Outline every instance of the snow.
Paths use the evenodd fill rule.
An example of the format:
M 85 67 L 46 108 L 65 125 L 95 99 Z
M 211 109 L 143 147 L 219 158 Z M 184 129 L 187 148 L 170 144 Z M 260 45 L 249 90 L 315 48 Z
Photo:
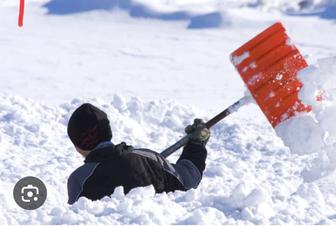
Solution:
M 247 51 L 242 54 L 238 56 L 233 55 L 231 60 L 234 65 L 236 66 L 243 62 L 245 60 L 250 57 L 250 53 Z
M 333 10 L 336 4 L 331 0 L 290 1 L 234 0 L 171 0 L 97 1 L 81 0 L 32 0 L 26 3 L 26 13 L 23 30 L 17 28 L 17 1 L 1 0 L 0 5 L 0 131 L 0 224 L 242 224 L 336 224 L 335 145 L 335 68 L 336 36 Z M 299 95 L 304 102 L 313 106 L 312 113 L 298 116 L 273 129 L 256 104 L 247 104 L 211 129 L 212 135 L 209 141 L 207 165 L 202 182 L 198 188 L 185 192 L 155 194 L 152 186 L 134 189 L 125 197 L 121 186 L 111 196 L 95 202 L 82 198 L 72 206 L 67 204 L 67 178 L 73 170 L 82 164 L 82 157 L 75 151 L 66 134 L 66 125 L 72 111 L 84 102 L 91 102 L 107 112 L 111 123 L 114 144 L 123 141 L 136 147 L 150 148 L 159 152 L 182 137 L 184 128 L 196 117 L 208 119 L 249 93 L 230 62 L 229 54 L 258 33 L 277 21 L 283 22 L 293 43 L 299 48 L 311 66 L 299 74 L 305 84 Z M 46 203 L 38 210 L 24 211 L 16 205 L 12 196 L 13 187 L 20 178 L 31 175 L 40 178 L 47 185 L 48 195 Z M 168 158 L 172 163 L 178 159 L 178 152 Z M 316 96 L 322 96 L 322 101 L 316 102 Z
M 333 123 L 336 122 L 336 81 L 335 77 L 336 69 L 335 65 L 336 61 L 336 57 L 330 58 L 320 59 L 317 63 L 306 68 L 299 73 L 299 79 L 303 82 L 303 86 L 299 93 L 299 97 L 302 102 L 313 107 L 311 113 L 303 113 L 280 124 L 276 130 L 278 134 L 283 140 L 286 145 L 290 147 L 292 152 L 300 154 L 315 154 L 318 156 L 312 162 L 310 166 L 307 166 L 302 175 L 305 181 L 313 181 L 323 176 L 328 174 L 336 168 L 336 125 Z
M 253 76 L 252 75 L 251 79 L 249 79 L 247 83 L 252 86 L 261 79 L 260 74 L 257 74 Z

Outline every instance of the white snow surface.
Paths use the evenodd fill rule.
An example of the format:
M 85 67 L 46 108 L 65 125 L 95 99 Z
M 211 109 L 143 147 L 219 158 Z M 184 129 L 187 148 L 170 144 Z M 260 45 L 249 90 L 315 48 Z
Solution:
M 275 1 L 157 0 L 112 1 L 96 0 L 94 4 L 83 4 L 91 1 L 76 0 L 72 1 L 86 6 L 70 5 L 68 0 L 28 0 L 23 30 L 17 28 L 17 2 L 10 0 L 0 0 L 0 170 L 0 224 L 251 224 L 336 224 L 335 119 L 335 59 L 336 47 L 335 0 L 290 1 L 280 0 Z M 159 152 L 182 137 L 184 127 L 196 117 L 207 119 L 241 98 L 247 91 L 229 59 L 230 53 L 275 21 L 281 21 L 288 30 L 289 36 L 312 66 L 300 73 L 305 85 L 301 92 L 301 99 L 314 107 L 313 112 L 296 118 L 286 124 L 279 137 L 255 103 L 246 105 L 214 127 L 208 146 L 207 166 L 200 187 L 191 191 L 156 194 L 152 186 L 134 189 L 125 197 L 120 186 L 112 196 L 95 202 L 82 198 L 73 205 L 67 205 L 66 181 L 71 172 L 83 163 L 83 158 L 75 151 L 66 134 L 66 125 L 71 114 L 82 102 L 91 102 L 107 112 L 114 135 L 112 140 L 115 144 L 123 141 L 136 147 L 150 148 Z M 42 208 L 27 212 L 16 205 L 12 196 L 13 187 L 18 180 L 26 176 L 36 176 L 45 182 L 49 196 Z M 323 100 L 315 103 L 315 97 L 322 91 Z M 168 158 L 172 163 L 178 159 L 178 152 Z
M 302 113 L 284 122 L 278 126 L 276 130 L 278 134 L 283 140 L 286 145 L 290 147 L 293 153 L 304 154 L 318 154 L 311 166 L 307 166 L 302 175 L 306 181 L 313 181 L 324 175 L 328 174 L 336 168 L 336 80 L 336 58 L 331 58 L 321 59 L 314 65 L 312 65 L 300 72 L 298 77 L 303 82 L 303 86 L 299 94 L 299 98 L 306 104 L 312 106 L 312 111 L 308 113 Z

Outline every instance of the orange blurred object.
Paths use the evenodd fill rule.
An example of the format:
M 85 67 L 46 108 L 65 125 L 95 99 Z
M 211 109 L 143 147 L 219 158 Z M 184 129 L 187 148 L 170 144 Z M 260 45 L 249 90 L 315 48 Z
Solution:
M 294 116 L 300 112 L 309 112 L 311 107 L 303 104 L 298 97 L 298 93 L 302 86 L 302 84 L 297 77 L 297 72 L 308 66 L 305 60 L 295 46 L 291 43 L 284 27 L 279 22 L 274 24 L 265 30 L 236 50 L 231 55 L 231 61 L 235 66 L 249 90 L 251 94 L 274 128 L 280 123 Z

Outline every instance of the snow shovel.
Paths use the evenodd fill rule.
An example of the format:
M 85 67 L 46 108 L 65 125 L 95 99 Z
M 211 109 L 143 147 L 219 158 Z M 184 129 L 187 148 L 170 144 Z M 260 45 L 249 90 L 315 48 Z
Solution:
M 296 115 L 301 112 L 309 112 L 311 107 L 303 104 L 298 98 L 298 94 L 302 84 L 297 77 L 297 72 L 306 67 L 307 63 L 298 50 L 290 41 L 285 29 L 280 22 L 274 24 L 240 47 L 231 54 L 231 61 L 247 86 L 253 98 L 261 109 L 271 124 L 274 128 L 282 122 Z M 236 111 L 241 107 L 252 101 L 252 98 L 247 96 L 242 98 L 213 118 L 206 122 L 206 127 L 210 129 L 214 125 L 230 114 Z M 161 154 L 166 157 L 185 145 L 189 139 L 189 135 L 186 135 L 176 143 L 164 150 Z

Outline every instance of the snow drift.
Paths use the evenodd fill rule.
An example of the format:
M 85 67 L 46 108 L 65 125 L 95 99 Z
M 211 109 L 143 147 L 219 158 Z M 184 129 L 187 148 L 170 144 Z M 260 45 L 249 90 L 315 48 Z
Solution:
M 324 19 L 318 11 L 317 2 L 323 3 L 321 12 L 332 12 L 332 1 L 312 1 L 311 11 L 298 8 L 300 1 L 200 0 L 144 0 L 130 1 L 142 5 L 139 17 L 129 15 L 130 10 L 99 9 L 89 6 L 94 11 L 58 16 L 48 14 L 42 4 L 55 1 L 35 0 L 28 1 L 24 29 L 16 29 L 18 1 L 0 0 L 1 38 L 0 91 L 0 224 L 273 224 L 336 224 L 336 171 L 332 171 L 332 154 L 324 150 L 316 151 L 327 142 L 333 144 L 323 136 L 316 150 L 294 152 L 292 148 L 285 146 L 256 105 L 250 105 L 231 115 L 212 129 L 212 135 L 208 144 L 208 157 L 203 179 L 198 189 L 185 192 L 154 194 L 153 187 L 137 188 L 125 197 L 121 187 L 111 196 L 95 202 L 82 198 L 72 206 L 67 205 L 66 181 L 71 172 L 82 164 L 82 157 L 75 152 L 66 134 L 66 125 L 71 112 L 82 103 L 89 101 L 108 112 L 114 134 L 113 143 L 124 141 L 137 147 L 145 147 L 160 151 L 183 136 L 183 127 L 192 122 L 194 117 L 208 117 L 231 104 L 243 95 L 243 83 L 235 72 L 227 57 L 231 51 L 277 20 L 283 21 L 295 39 L 300 41 L 298 46 L 304 54 L 310 53 L 307 60 L 335 55 L 335 25 Z M 47 202 L 39 209 L 34 211 L 25 211 L 17 206 L 12 197 L 12 190 L 17 180 L 28 175 L 36 176 L 44 181 L 48 190 Z M 221 27 L 228 22 L 224 29 L 198 30 L 185 29 L 188 25 L 197 27 L 206 21 L 205 26 Z M 319 122 L 316 113 L 304 117 L 314 126 Z M 306 15 L 314 11 L 321 17 L 288 17 L 287 14 Z M 325 126 L 318 124 L 322 131 L 316 131 L 316 135 L 325 134 Z M 177 153 L 168 159 L 173 162 L 179 157 Z M 324 106 L 331 96 L 325 93 Z M 268 11 L 284 12 L 284 14 L 268 13 Z M 179 103 L 163 99 L 179 99 Z M 325 110 L 325 116 L 334 117 Z M 97 97 L 97 99 L 83 99 L 88 97 Z M 333 125 L 325 121 L 326 127 Z M 202 111 L 191 107 L 199 107 Z M 141 97 L 144 101 L 133 96 Z
M 290 148 L 292 152 L 303 155 L 306 154 L 316 154 L 317 156 L 313 161 L 311 166 L 307 166 L 305 170 L 302 174 L 306 181 L 312 181 L 328 173 L 336 168 L 336 76 L 336 57 L 318 60 L 317 64 L 308 67 L 300 72 L 299 77 L 304 85 L 299 94 L 299 97 L 304 103 L 312 106 L 312 112 L 308 113 L 303 113 L 282 123 L 276 130 L 279 135 Z
M 217 28 L 228 23 L 229 22 L 224 23 L 224 17 L 226 21 L 229 18 L 225 18 L 224 11 L 213 8 L 206 7 L 206 8 L 195 10 L 195 7 L 179 7 L 173 4 L 168 4 L 165 2 L 152 2 L 128 0 L 74 0 L 70 1 L 66 0 L 53 0 L 43 5 L 48 9 L 48 14 L 63 15 L 98 10 L 113 11 L 111 10 L 117 9 L 127 11 L 130 16 L 136 18 L 149 18 L 167 21 L 180 21 L 187 20 L 188 24 L 187 28 L 193 29 L 208 28 Z
M 146 147 L 159 151 L 179 139 L 183 134 L 183 128 L 195 117 L 205 117 L 200 111 L 171 101 L 158 101 L 144 102 L 136 98 L 126 99 L 116 94 L 112 100 L 95 99 L 87 100 L 76 100 L 57 106 L 42 105 L 28 99 L 7 94 L 0 96 L 0 143 L 1 149 L 0 166 L 1 170 L 0 196 L 2 215 L 0 219 L 1 224 L 95 224 L 99 223 L 104 224 L 249 224 L 316 223 L 322 221 L 326 223 L 333 222 L 333 216 L 328 207 L 335 207 L 336 201 L 329 198 L 329 192 L 323 194 L 317 184 L 306 185 L 299 174 L 309 161 L 291 153 L 276 136 L 269 125 L 236 115 L 230 117 L 230 121 L 224 121 L 213 128 L 208 147 L 209 153 L 204 177 L 198 189 L 182 192 L 156 194 L 151 186 L 135 189 L 124 197 L 122 187 L 116 189 L 114 194 L 99 201 L 93 202 L 83 197 L 72 206 L 67 205 L 66 179 L 74 169 L 81 165 L 82 159 L 74 150 L 66 134 L 66 125 L 72 111 L 82 103 L 89 101 L 106 111 L 109 117 L 114 135 L 112 141 L 116 143 L 123 141 L 138 147 Z M 19 208 L 9 194 L 17 181 L 27 175 L 35 176 L 44 181 L 48 190 L 47 202 L 36 211 L 26 211 Z M 178 153 L 169 158 L 172 162 L 178 158 Z M 252 105 L 241 109 L 246 112 Z M 289 211 L 288 206 L 297 212 Z

